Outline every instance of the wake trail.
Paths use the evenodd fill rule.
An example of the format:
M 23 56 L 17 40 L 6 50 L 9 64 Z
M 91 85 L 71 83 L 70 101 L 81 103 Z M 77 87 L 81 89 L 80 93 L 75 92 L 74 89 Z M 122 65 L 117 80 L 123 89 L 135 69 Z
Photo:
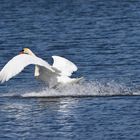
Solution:
M 84 82 L 82 83 L 65 86 L 62 86 L 55 89 L 44 88 L 38 91 L 27 91 L 20 93 L 9 93 L 2 95 L 5 96 L 11 96 L 28 97 L 80 97 L 97 96 L 117 96 L 134 95 L 140 95 L 140 92 L 136 92 L 134 93 L 127 87 L 123 85 L 115 83 L 116 82 L 104 83 L 105 84 L 98 82 Z

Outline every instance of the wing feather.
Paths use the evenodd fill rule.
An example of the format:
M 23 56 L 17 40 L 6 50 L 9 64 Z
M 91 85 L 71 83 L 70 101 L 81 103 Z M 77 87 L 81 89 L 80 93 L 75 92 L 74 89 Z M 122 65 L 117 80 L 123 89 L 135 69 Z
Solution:
M 0 72 L 0 82 L 2 83 L 9 80 L 11 78 L 15 76 L 21 72 L 25 67 L 32 64 L 41 66 L 53 72 L 54 72 L 54 71 L 48 63 L 42 59 L 38 57 L 25 54 L 21 54 L 23 55 L 18 55 L 12 58 L 3 68 Z
M 78 68 L 77 67 L 74 63 L 62 57 L 58 56 L 52 56 L 53 60 L 54 60 L 53 67 L 60 71 L 60 74 L 66 76 L 71 76 L 74 71 L 77 71 Z

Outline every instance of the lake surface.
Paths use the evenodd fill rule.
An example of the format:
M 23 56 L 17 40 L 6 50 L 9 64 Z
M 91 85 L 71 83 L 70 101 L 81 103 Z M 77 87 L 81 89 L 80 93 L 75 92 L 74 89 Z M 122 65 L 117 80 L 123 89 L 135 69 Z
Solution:
M 140 140 L 140 134 L 139 132 L 140 128 L 140 1 L 124 0 L 85 0 L 46 0 L 32 1 L 14 0 L 2 0 L 0 3 L 0 69 L 13 57 L 19 53 L 23 48 L 28 47 L 38 56 L 52 64 L 53 62 L 51 56 L 58 55 L 67 58 L 76 64 L 79 68 L 73 77 L 84 77 L 84 81 L 78 84 L 68 86 L 58 89 L 48 89 L 45 85 L 40 82 L 35 80 L 33 76 L 34 66 L 29 66 L 21 73 L 12 79 L 5 83 L 0 85 L 0 139 L 15 140 L 23 139 L 28 140 L 36 139 L 47 140 L 95 140 L 111 139 L 115 140 Z

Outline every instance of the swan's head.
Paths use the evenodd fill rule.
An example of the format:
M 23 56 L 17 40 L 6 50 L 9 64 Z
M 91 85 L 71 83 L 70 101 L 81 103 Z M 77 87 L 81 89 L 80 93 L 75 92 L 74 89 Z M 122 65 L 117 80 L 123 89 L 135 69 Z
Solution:
M 22 54 L 35 55 L 29 48 L 25 48 L 19 53 Z

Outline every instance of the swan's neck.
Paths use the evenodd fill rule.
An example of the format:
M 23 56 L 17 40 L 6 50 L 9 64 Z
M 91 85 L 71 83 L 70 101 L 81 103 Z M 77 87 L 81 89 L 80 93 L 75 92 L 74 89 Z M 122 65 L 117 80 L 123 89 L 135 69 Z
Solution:
M 30 50 L 28 50 L 28 54 L 32 56 L 37 56 Z
M 35 67 L 34 76 L 37 77 L 40 75 L 39 70 L 39 66 L 35 65 Z M 32 56 L 37 56 L 30 50 L 29 49 L 28 54 Z

